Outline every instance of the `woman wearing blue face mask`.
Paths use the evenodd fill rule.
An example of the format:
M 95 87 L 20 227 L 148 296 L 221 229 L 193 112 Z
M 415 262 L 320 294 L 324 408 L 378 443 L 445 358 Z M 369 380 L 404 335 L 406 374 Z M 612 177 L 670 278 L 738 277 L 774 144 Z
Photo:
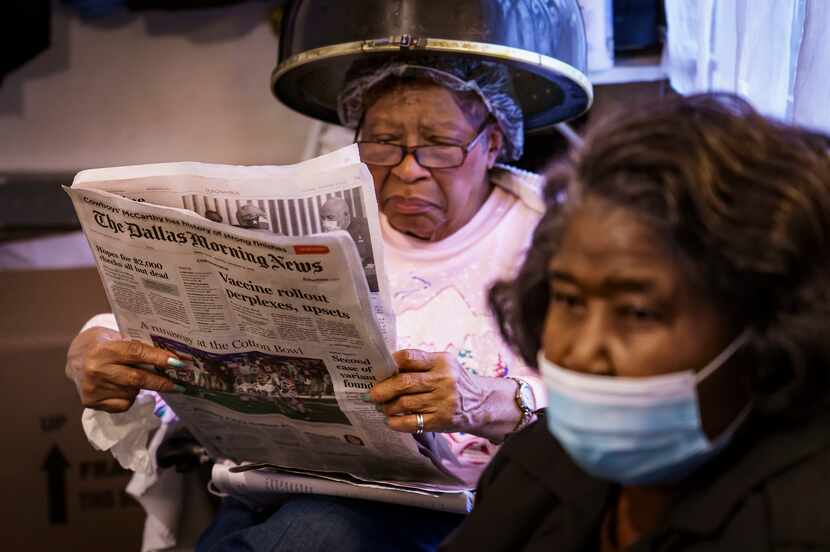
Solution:
M 823 500 L 830 487 L 830 164 L 830 139 L 763 119 L 738 97 L 702 95 L 674 100 L 610 120 L 593 131 L 567 168 L 550 181 L 548 211 L 538 226 L 531 249 L 516 281 L 495 286 L 490 298 L 507 341 L 541 372 L 549 399 L 548 413 L 534 426 L 508 440 L 480 480 L 475 510 L 444 546 L 445 550 L 661 550 L 830 550 L 830 513 Z

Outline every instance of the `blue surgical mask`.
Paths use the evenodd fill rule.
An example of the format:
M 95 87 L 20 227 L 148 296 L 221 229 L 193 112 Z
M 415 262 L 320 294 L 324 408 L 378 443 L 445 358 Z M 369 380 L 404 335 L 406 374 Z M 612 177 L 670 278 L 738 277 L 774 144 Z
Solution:
M 721 366 L 748 340 L 749 332 L 745 331 L 699 372 L 688 371 L 641 378 L 625 378 L 591 375 L 567 370 L 546 359 L 540 350 L 537 361 L 548 393 L 547 421 L 549 429 L 575 462 L 592 476 L 626 485 L 668 484 L 681 480 L 714 456 L 728 444 L 734 433 L 749 413 L 749 404 L 717 439 L 710 441 L 703 431 L 696 389 L 697 385 Z

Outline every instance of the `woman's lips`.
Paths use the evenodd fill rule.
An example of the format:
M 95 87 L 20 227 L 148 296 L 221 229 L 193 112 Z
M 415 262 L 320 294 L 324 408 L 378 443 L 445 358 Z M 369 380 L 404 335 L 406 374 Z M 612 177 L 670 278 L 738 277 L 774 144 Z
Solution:
M 401 214 L 418 214 L 430 210 L 435 209 L 436 205 L 428 201 L 422 199 L 416 198 L 392 197 L 385 201 L 385 206 Z

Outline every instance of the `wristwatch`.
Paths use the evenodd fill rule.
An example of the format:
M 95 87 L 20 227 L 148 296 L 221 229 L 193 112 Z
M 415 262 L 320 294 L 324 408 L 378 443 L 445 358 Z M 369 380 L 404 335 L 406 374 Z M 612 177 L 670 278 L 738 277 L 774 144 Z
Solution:
M 514 433 L 519 431 L 531 423 L 533 420 L 536 407 L 536 400 L 531 386 L 523 380 L 515 377 L 508 376 L 508 378 L 516 382 L 517 386 L 516 392 L 514 396 L 515 402 L 521 413 L 521 416 L 516 426 L 513 430 Z

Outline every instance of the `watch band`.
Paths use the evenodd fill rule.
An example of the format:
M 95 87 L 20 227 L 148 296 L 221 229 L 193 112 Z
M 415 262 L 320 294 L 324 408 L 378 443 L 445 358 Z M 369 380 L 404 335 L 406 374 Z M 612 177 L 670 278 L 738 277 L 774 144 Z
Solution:
M 521 379 L 510 376 L 506 377 L 516 382 L 517 388 L 514 397 L 515 402 L 522 415 L 511 433 L 516 433 L 531 423 L 535 413 L 535 404 L 529 404 L 525 397 L 525 391 L 533 395 L 532 389 L 528 383 Z

